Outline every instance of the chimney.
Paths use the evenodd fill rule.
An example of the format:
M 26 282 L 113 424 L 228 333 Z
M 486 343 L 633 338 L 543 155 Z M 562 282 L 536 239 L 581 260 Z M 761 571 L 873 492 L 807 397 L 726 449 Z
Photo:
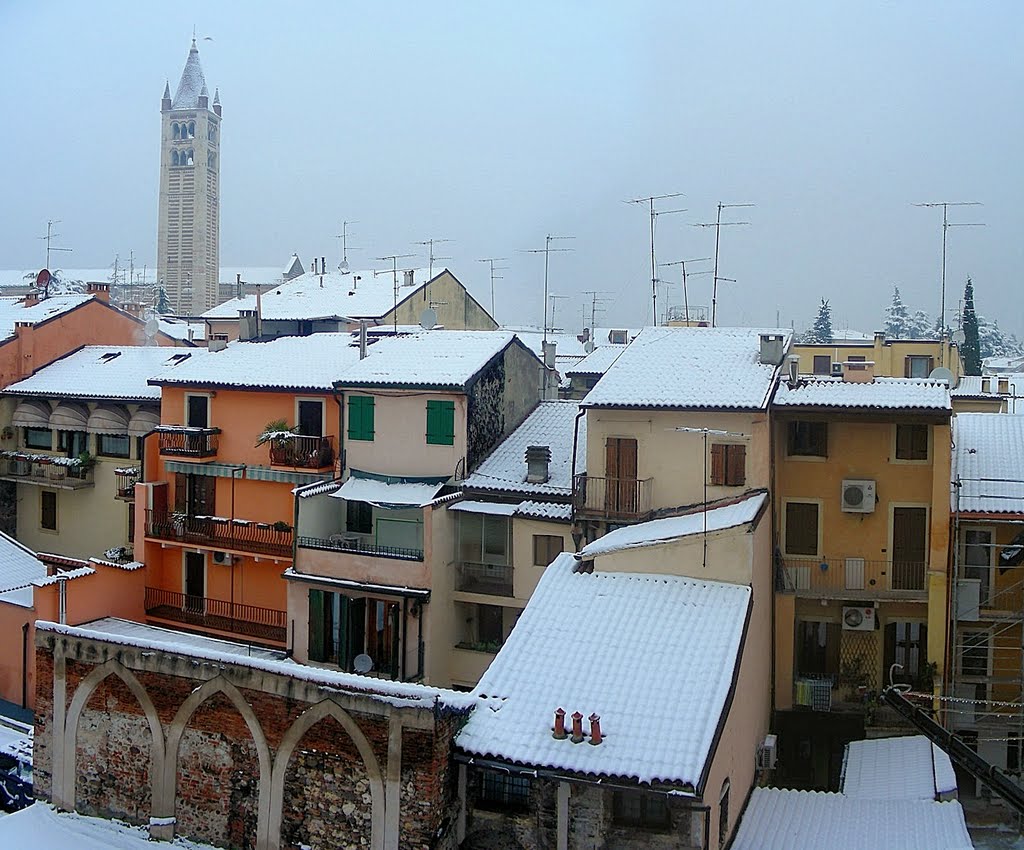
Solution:
M 239 341 L 245 341 L 253 339 L 256 335 L 256 310 L 239 310 Z
M 760 334 L 760 352 L 759 361 L 761 364 L 777 366 L 782 363 L 784 352 L 784 336 L 781 334 Z
M 414 286 L 414 270 L 408 269 L 403 271 L 403 285 L 409 287 Z
M 583 716 L 578 710 L 571 715 L 572 723 L 572 728 L 571 741 L 574 743 L 581 743 L 584 739 L 584 735 L 582 729 L 582 724 Z
M 543 342 L 543 361 L 545 366 L 549 369 L 554 369 L 556 361 L 556 343 L 553 341 Z
M 359 359 L 362 360 L 366 358 L 367 354 L 367 324 L 366 320 L 360 320 L 359 325 Z
M 25 308 L 34 306 L 40 303 L 39 292 L 37 289 L 31 289 L 24 297 L 22 302 Z
M 212 339 L 208 341 L 207 347 L 209 352 L 215 353 L 226 349 L 228 344 L 226 340 L 220 339 Z
M 565 727 L 565 710 L 560 707 L 555 710 L 554 717 L 554 729 L 552 734 L 555 739 L 562 740 L 568 736 Z
M 796 386 L 799 382 L 799 355 L 788 355 L 786 358 L 786 362 L 788 378 L 788 382 L 791 386 Z
M 326 269 L 326 259 L 325 257 L 321 257 L 320 270 L 320 274 L 324 274 Z
M 551 458 L 551 450 L 549 446 L 543 445 L 532 445 L 527 447 L 525 457 L 528 469 L 526 483 L 546 483 L 549 479 L 549 466 Z
M 874 379 L 874 362 L 865 360 L 863 361 L 846 361 L 842 363 L 842 378 L 844 382 L 857 383 L 872 383 Z
M 108 304 L 110 300 L 110 284 L 105 282 L 87 282 L 87 294 L 93 295 L 98 299 Z
M 593 712 L 589 717 L 590 725 L 590 739 L 589 743 L 592 745 L 598 745 L 602 742 L 603 738 L 600 726 L 600 716 Z

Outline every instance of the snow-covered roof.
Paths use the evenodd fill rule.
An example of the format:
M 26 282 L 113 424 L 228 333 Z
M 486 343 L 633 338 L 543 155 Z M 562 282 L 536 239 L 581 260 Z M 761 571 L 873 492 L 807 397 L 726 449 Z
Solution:
M 841 790 L 844 795 L 863 799 L 888 800 L 933 800 L 957 790 L 956 776 L 949 756 L 924 736 L 919 735 L 856 741 L 848 744 L 845 752 Z
M 160 387 L 150 385 L 149 380 L 173 375 L 185 364 L 212 356 L 204 349 L 187 349 L 151 346 L 86 346 L 42 368 L 31 376 L 7 387 L 3 392 L 7 394 L 53 397 L 68 397 L 98 399 L 114 399 L 126 401 L 160 400 Z
M 479 704 L 455 740 L 461 751 L 508 762 L 583 774 L 698 787 L 723 713 L 740 653 L 751 594 L 749 587 L 670 576 L 606 572 L 576 573 L 574 556 L 564 552 L 548 567 L 513 630 L 472 693 Z M 555 709 L 600 715 L 602 733 L 608 736 L 600 745 L 578 744 L 552 737 Z
M 33 582 L 46 577 L 47 569 L 37 558 L 34 552 L 5 534 L 0 533 L 0 602 L 6 602 L 25 607 L 32 607 L 32 594 L 31 587 Z
M 186 109 L 196 109 L 199 105 L 199 98 L 206 88 L 206 84 L 199 58 L 199 53 L 194 39 L 176 91 L 172 101 L 171 108 L 175 110 Z
M 443 482 L 429 483 L 420 481 L 412 482 L 391 482 L 370 478 L 352 476 L 340 488 L 328 495 L 332 497 L 352 501 L 366 502 L 380 507 L 421 507 L 431 502 L 443 486 Z
M 499 444 L 464 482 L 464 487 L 469 490 L 515 493 L 533 495 L 568 496 L 571 492 L 572 454 L 575 419 L 579 411 L 579 402 L 563 400 L 546 400 L 540 402 L 527 418 Z M 550 446 L 549 480 L 544 483 L 528 483 L 525 453 L 528 446 Z M 585 472 L 586 442 L 586 418 L 581 416 L 579 423 L 579 437 L 577 443 L 577 472 Z
M 845 850 L 876 850 L 880 848 L 917 848 L 931 850 L 972 850 L 973 844 L 965 823 L 963 809 L 958 801 L 942 802 L 899 799 L 878 800 L 858 799 L 834 793 L 755 787 L 752 792 L 731 846 L 732 850 L 820 850 L 824 848 L 841 848 Z
M 953 481 L 960 480 L 959 501 L 955 489 L 952 498 L 952 510 L 965 512 L 1000 513 L 1024 513 L 1024 416 L 995 413 L 960 413 L 953 418 Z
M 875 377 L 871 382 L 844 381 L 842 377 L 816 376 L 801 378 L 794 386 L 782 380 L 774 399 L 773 406 L 828 409 L 845 409 L 944 412 L 951 411 L 950 390 L 945 382 L 922 378 Z
M 547 341 L 556 343 L 556 357 L 560 360 L 565 358 L 566 368 L 588 356 L 585 342 L 574 332 L 548 330 Z M 539 358 L 543 356 L 544 330 L 539 327 L 524 325 L 507 325 L 500 329 L 515 332 L 527 347 L 534 351 Z M 642 328 L 623 328 L 596 328 L 591 340 L 597 348 L 615 344 L 610 342 L 613 332 L 625 332 L 627 342 L 636 337 Z
M 565 369 L 565 374 L 569 376 L 578 375 L 603 375 L 618 358 L 627 346 L 621 345 L 605 345 L 595 349 L 587 356 Z
M 55 295 L 32 306 L 26 306 L 20 297 L 0 297 L 0 340 L 13 336 L 15 332 L 15 323 L 29 323 L 36 325 L 72 310 L 91 300 L 94 296 L 86 294 Z
M 424 387 L 454 389 L 462 389 L 515 339 L 514 334 L 497 331 L 453 331 L 438 330 L 405 337 L 391 337 L 380 340 L 370 347 L 368 356 L 349 365 L 338 378 L 337 385 L 345 387 Z
M 583 407 L 671 408 L 684 409 L 765 409 L 779 367 L 760 363 L 760 338 L 762 334 L 781 335 L 787 348 L 790 340 L 790 331 L 777 329 L 674 327 L 645 328 L 623 352 L 582 402 Z
M 191 320 L 161 316 L 158 320 L 160 332 L 174 339 L 189 342 L 205 340 L 206 336 L 206 324 L 202 321 Z
M 570 522 L 572 514 L 572 506 L 568 503 L 556 503 L 528 500 L 520 503 L 516 509 L 514 516 L 525 518 Z
M 714 532 L 754 522 L 767 500 L 765 492 L 757 492 L 733 503 L 704 511 L 700 510 L 680 516 L 662 518 L 623 527 L 610 532 L 585 546 L 580 553 L 581 558 L 588 559 L 623 550 L 659 545 L 674 540 L 707 532 Z
M 265 342 L 231 342 L 221 351 L 207 352 L 205 357 L 193 357 L 176 368 L 172 374 L 160 375 L 153 382 L 159 385 L 196 385 L 250 388 L 290 389 L 328 392 L 348 365 L 359 361 L 359 348 L 350 333 L 327 333 L 302 337 L 283 337 Z
M 220 652 L 230 655 L 248 656 L 268 660 L 285 661 L 288 657 L 285 652 L 261 648 L 250 644 L 240 643 L 149 625 L 114 617 L 106 617 L 83 624 L 82 628 L 129 640 L 146 640 L 170 642 L 183 649 L 188 648 Z
M 389 313 L 395 306 L 394 278 L 390 270 L 385 272 L 369 270 L 348 272 L 330 271 L 323 274 L 308 272 L 283 283 L 260 296 L 261 318 L 266 321 L 284 321 L 330 319 L 378 319 Z M 204 318 L 237 318 L 240 310 L 256 310 L 256 295 L 246 295 L 226 301 L 203 314 Z M 399 304 L 412 295 L 420 292 L 429 282 L 444 273 L 446 269 L 437 270 L 431 278 L 428 269 L 413 269 L 414 286 L 404 286 L 405 276 L 403 270 L 399 269 L 397 299 Z
M 218 282 L 222 285 L 236 285 L 239 274 L 243 284 L 265 286 L 278 286 L 284 281 L 281 267 L 220 266 Z M 250 309 L 254 309 L 255 303 L 253 296 L 253 305 Z

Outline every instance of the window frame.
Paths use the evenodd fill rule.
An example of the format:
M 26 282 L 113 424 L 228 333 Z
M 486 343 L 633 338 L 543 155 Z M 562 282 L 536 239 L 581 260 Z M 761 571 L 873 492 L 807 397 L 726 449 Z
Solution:
M 479 773 L 479 782 L 476 797 L 476 807 L 484 809 L 514 811 L 525 811 L 529 809 L 529 798 L 531 787 L 530 777 L 522 774 L 513 775 L 510 773 L 481 769 Z
M 426 430 L 425 437 L 427 445 L 440 445 L 453 446 L 455 433 L 455 401 L 447 399 L 429 399 L 426 404 Z
M 820 376 L 830 376 L 832 373 L 832 360 L 831 355 L 826 354 L 824 355 L 812 355 L 812 374 Z M 823 360 L 825 363 L 825 371 L 819 371 L 819 361 Z
M 57 431 L 57 451 L 66 454 L 67 457 L 74 458 L 89 452 L 90 438 L 89 431 L 84 431 L 65 429 L 61 429 Z M 80 444 L 80 448 L 74 444 Z
M 109 457 L 114 458 L 127 459 L 131 457 L 132 442 L 129 434 L 96 434 L 96 453 L 97 457 Z M 113 437 L 120 438 L 126 441 L 126 446 L 124 452 L 113 452 L 104 450 L 104 439 Z
M 828 446 L 829 422 L 821 420 L 789 420 L 786 424 L 786 458 L 804 461 L 822 462 L 828 459 Z M 807 451 L 796 450 L 803 447 L 797 444 L 801 442 L 793 431 L 802 427 L 811 429 L 806 433 L 813 434 L 820 428 L 822 432 L 820 443 L 820 453 L 813 451 L 814 445 Z M 805 443 L 813 443 L 815 440 L 805 441 Z
M 373 442 L 375 438 L 375 398 L 371 395 L 349 395 L 347 407 L 348 422 L 347 435 L 349 440 L 363 442 Z M 353 414 L 356 414 L 356 421 L 353 425 Z
M 933 429 L 930 424 L 918 422 L 899 422 L 893 424 L 892 435 L 892 441 L 891 462 L 902 464 L 926 464 L 930 462 L 932 455 L 932 437 Z M 900 434 L 900 428 L 919 428 L 925 428 L 925 442 L 924 457 L 901 457 L 899 453 L 901 445 Z M 915 448 L 916 440 L 911 436 L 909 443 L 911 449 Z
M 482 565 L 507 567 L 513 565 L 512 544 L 512 524 L 509 516 L 460 512 L 456 531 L 457 561 L 461 563 L 473 563 Z M 504 524 L 504 556 L 489 555 L 486 546 L 488 524 Z M 475 524 L 479 532 L 472 537 L 478 557 L 464 557 L 467 538 L 467 526 Z
M 24 448 L 38 450 L 53 451 L 53 429 L 47 428 L 37 428 L 23 427 L 22 439 Z M 29 438 L 30 433 L 41 435 L 44 431 L 48 437 L 46 445 L 32 443 Z
M 351 500 L 347 500 L 345 520 L 346 524 L 346 532 L 354 534 L 374 535 L 374 526 L 373 507 L 370 503 Z M 361 524 L 357 527 L 353 527 L 352 517 L 355 513 L 355 519 L 368 519 L 369 528 L 365 528 L 365 524 Z
M 41 531 L 49 533 L 59 533 L 59 508 L 58 491 L 54 490 L 40 489 L 39 514 L 39 527 Z M 45 521 L 48 512 L 47 503 L 47 497 L 52 497 L 52 526 L 46 524 Z
M 300 427 L 302 420 L 300 414 L 303 404 L 312 405 L 318 405 L 320 409 L 320 419 L 319 434 L 301 436 L 320 437 L 326 436 L 326 410 L 325 399 L 316 397 L 296 397 L 294 404 L 294 420 L 296 428 Z
M 212 397 L 210 393 L 185 392 L 184 397 L 184 409 L 183 413 L 185 426 L 199 428 L 210 428 L 212 420 Z M 191 422 L 191 403 L 192 399 L 204 399 L 206 407 L 205 423 L 201 425 L 193 425 Z
M 909 354 L 905 356 L 904 370 L 906 378 L 927 378 L 934 367 L 935 359 L 933 355 Z M 924 374 L 914 374 L 915 365 L 923 362 L 926 367 Z
M 562 535 L 542 534 L 532 534 L 533 554 L 533 566 L 542 567 L 547 567 L 554 559 L 559 554 L 565 551 L 565 540 Z M 538 561 L 538 551 L 540 544 L 545 546 L 547 554 L 542 556 Z M 553 541 L 557 541 L 557 551 L 552 555 L 550 554 L 553 547 Z
M 663 795 L 641 790 L 614 789 L 612 799 L 612 821 L 615 826 L 632 828 L 655 832 L 666 832 L 671 830 L 672 826 L 671 814 L 668 807 L 667 798 Z M 657 802 L 657 811 L 650 810 Z
M 781 519 L 781 528 L 783 556 L 801 559 L 821 558 L 823 547 L 823 515 L 824 507 L 823 500 L 812 498 L 794 498 L 783 498 L 783 507 Z M 791 551 L 788 546 L 789 540 L 788 530 L 789 518 L 788 513 L 790 504 L 813 505 L 817 507 L 816 549 L 815 553 L 801 553 Z

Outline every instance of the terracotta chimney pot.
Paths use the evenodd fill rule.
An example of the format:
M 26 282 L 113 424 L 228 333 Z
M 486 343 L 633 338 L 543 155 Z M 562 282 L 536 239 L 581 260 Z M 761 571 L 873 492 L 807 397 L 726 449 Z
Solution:
M 566 714 L 565 710 L 560 707 L 555 710 L 554 728 L 553 735 L 554 739 L 565 739 L 567 736 L 564 719 Z
M 578 710 L 571 715 L 572 723 L 572 728 L 571 741 L 574 743 L 581 743 L 584 739 L 584 735 L 582 729 L 582 724 L 583 716 Z
M 600 716 L 593 712 L 589 717 L 590 725 L 590 739 L 589 743 L 593 745 L 598 745 L 602 742 L 603 738 L 600 725 Z

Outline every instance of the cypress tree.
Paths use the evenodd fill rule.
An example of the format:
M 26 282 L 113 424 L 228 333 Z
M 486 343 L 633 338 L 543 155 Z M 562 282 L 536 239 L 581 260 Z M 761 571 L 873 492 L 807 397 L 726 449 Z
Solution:
M 965 375 L 981 375 L 981 356 L 978 319 L 975 311 L 973 283 L 968 276 L 964 294 L 964 302 L 961 325 L 965 338 L 960 351 Z

